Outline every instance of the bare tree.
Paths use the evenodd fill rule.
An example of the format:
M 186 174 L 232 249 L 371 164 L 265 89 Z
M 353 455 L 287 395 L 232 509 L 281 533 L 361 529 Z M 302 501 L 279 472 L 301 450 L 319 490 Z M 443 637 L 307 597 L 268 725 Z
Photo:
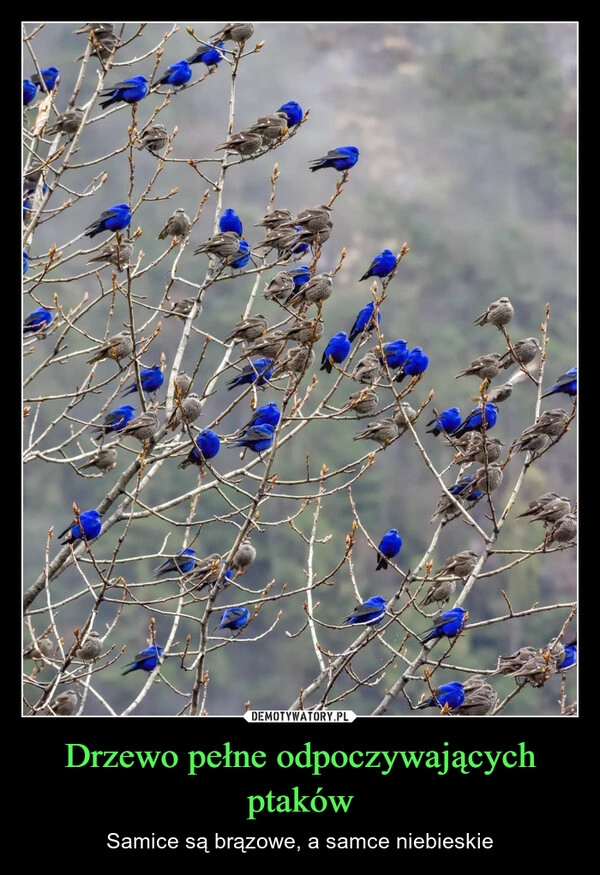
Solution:
M 436 329 L 422 324 L 419 343 L 429 354 L 430 366 L 414 374 L 389 358 L 390 328 L 376 316 L 397 305 L 403 271 L 413 256 L 411 241 L 397 241 L 395 266 L 383 276 L 372 275 L 366 296 L 374 314 L 340 362 L 324 353 L 343 312 L 347 331 L 357 315 L 341 302 L 373 255 L 336 245 L 336 217 L 359 221 L 346 205 L 360 167 L 309 174 L 309 159 L 294 172 L 320 180 L 320 198 L 279 211 L 280 157 L 311 127 L 308 108 L 296 120 L 278 105 L 267 105 L 259 118 L 249 117 L 237 94 L 255 59 L 269 51 L 269 29 L 213 48 L 208 30 L 174 25 L 89 25 L 72 38 L 80 57 L 65 108 L 64 77 L 24 107 L 24 347 L 24 715 L 241 714 L 249 707 L 354 710 L 358 714 L 423 716 L 417 704 L 433 696 L 443 715 L 461 712 L 438 701 L 440 685 L 481 676 L 494 690 L 479 713 L 495 716 L 524 701 L 523 713 L 573 714 L 562 647 L 574 637 L 577 611 L 575 571 L 576 495 L 538 474 L 547 460 L 573 453 L 577 393 L 542 397 L 559 374 L 549 371 L 553 312 L 538 301 L 539 353 L 524 364 L 507 322 L 475 325 L 479 305 L 463 332 L 506 358 L 513 371 L 472 381 L 463 414 L 485 410 L 500 382 L 497 423 L 485 412 L 481 424 L 432 437 L 424 427 L 443 413 L 429 378 L 435 371 Z M 24 26 L 24 67 L 44 77 L 48 24 Z M 192 61 L 192 77 L 182 85 L 156 84 L 183 48 L 189 59 L 203 46 L 219 53 L 217 62 Z M 243 231 L 221 223 L 245 173 L 253 173 L 269 196 L 243 193 Z M 221 130 L 197 108 L 217 77 L 229 84 Z M 174 107 L 182 121 L 191 113 L 206 134 L 188 153 L 169 114 Z M 528 513 L 527 499 L 541 482 L 567 503 L 548 513 Z M 556 562 L 556 580 L 544 599 L 530 598 L 526 584 L 546 562 Z M 377 569 L 378 542 L 391 526 L 403 535 L 403 547 L 386 568 Z M 455 634 L 424 640 L 426 630 L 456 606 L 468 612 Z M 143 98 L 100 106 L 125 81 L 142 74 L 148 83 Z M 383 596 L 386 609 L 364 625 L 343 619 L 373 595 Z M 410 544 L 395 516 L 419 521 L 420 541 Z M 114 205 L 127 204 L 132 215 L 123 228 L 109 222 Z M 519 391 L 532 398 L 523 412 L 504 416 Z M 87 533 L 86 511 L 99 511 L 102 531 Z M 502 660 L 525 646 L 532 651 L 507 669 Z M 460 550 L 472 554 L 466 567 L 445 560 Z M 425 598 L 433 584 L 448 584 L 441 597 Z

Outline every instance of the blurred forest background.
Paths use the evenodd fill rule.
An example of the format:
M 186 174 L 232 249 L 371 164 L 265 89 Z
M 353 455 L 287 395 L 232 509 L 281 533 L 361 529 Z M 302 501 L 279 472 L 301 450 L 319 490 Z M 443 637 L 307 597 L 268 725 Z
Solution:
M 324 396 L 336 377 L 318 369 L 328 337 L 351 326 L 358 311 L 370 298 L 368 282 L 358 283 L 377 251 L 409 246 L 380 308 L 384 341 L 402 337 L 428 353 L 430 366 L 407 400 L 417 409 L 432 391 L 436 410 L 457 405 L 464 415 L 475 405 L 479 380 L 453 377 L 479 354 L 507 349 L 499 330 L 472 322 L 494 300 L 507 295 L 515 306 L 510 338 L 537 336 L 549 310 L 544 384 L 547 388 L 577 360 L 577 23 L 258 22 L 246 51 L 265 43 L 241 60 L 236 81 L 234 132 L 293 99 L 309 112 L 306 122 L 281 148 L 227 171 L 221 206 L 236 209 L 251 247 L 265 235 L 256 224 L 268 210 L 274 165 L 279 169 L 274 207 L 298 210 L 330 200 L 341 175 L 332 170 L 309 173 L 309 162 L 339 145 L 356 144 L 361 157 L 332 208 L 333 234 L 324 246 L 317 271 L 333 270 L 346 252 L 324 312 L 325 331 L 305 383 L 318 376 L 311 405 Z M 71 330 L 61 359 L 39 368 L 53 350 L 59 327 L 29 346 L 24 361 L 25 444 L 60 418 L 23 467 L 23 587 L 28 588 L 44 568 L 48 531 L 54 529 L 49 558 L 59 550 L 56 534 L 70 523 L 74 501 L 80 509 L 96 508 L 140 446 L 125 440 L 124 462 L 103 477 L 83 479 L 62 448 L 75 425 L 63 419 L 64 395 L 79 386 L 89 370 L 78 353 L 106 335 L 109 307 L 115 307 L 112 334 L 129 318 L 125 296 L 111 296 L 110 268 L 97 274 L 84 266 L 90 241 L 76 237 L 109 205 L 140 198 L 158 168 L 153 154 L 125 148 L 133 115 L 129 106 L 107 116 L 94 105 L 70 168 L 35 229 L 24 287 L 24 315 L 41 303 L 68 311 L 106 295 L 106 302 L 90 310 L 86 336 Z M 214 234 L 218 197 L 187 159 L 224 156 L 214 150 L 229 134 L 231 67 L 223 62 L 201 83 L 172 96 L 157 119 L 176 135 L 160 175 L 134 214 L 130 230 L 142 229 L 133 253 L 141 271 L 167 248 L 156 236 L 177 206 L 193 218 L 208 188 L 209 195 L 172 278 L 171 269 L 178 247 L 132 285 L 135 306 L 148 324 L 144 337 L 162 325 L 142 363 L 148 367 L 164 356 L 168 375 L 183 324 L 153 311 L 168 290 L 171 302 L 195 292 L 207 267 L 206 255 L 193 256 L 193 248 Z M 263 604 L 246 637 L 275 628 L 254 644 L 224 646 L 208 655 L 207 714 L 230 715 L 252 708 L 287 708 L 318 671 L 307 629 L 303 594 Z M 357 512 L 374 545 L 391 526 L 404 538 L 397 564 L 405 571 L 416 566 L 432 538 L 431 518 L 441 492 L 409 435 L 402 436 L 351 487 Z M 228 552 L 242 518 L 214 520 L 229 513 L 228 495 L 213 491 L 130 525 L 113 526 L 93 547 L 101 567 L 119 549 L 116 572 L 130 583 L 152 580 L 152 569 L 189 536 L 199 556 Z M 473 622 L 506 614 L 505 591 L 515 611 L 577 600 L 576 549 L 567 549 L 535 558 L 476 583 L 465 604 Z M 272 595 L 306 586 L 307 544 L 293 527 L 308 535 L 314 520 L 314 500 L 292 525 L 280 522 L 301 510 L 298 498 L 272 497 L 263 503 L 253 541 L 259 554 L 240 583 L 258 593 L 273 580 Z M 94 625 L 120 660 L 95 674 L 84 715 L 105 715 L 104 698 L 117 713 L 128 707 L 145 679 L 140 672 L 121 677 L 123 668 L 147 642 L 150 617 L 155 617 L 159 644 L 172 631 L 168 610 L 124 609 L 106 599 Z M 369 419 L 314 422 L 278 451 L 274 470 L 281 481 L 347 466 L 360 455 L 377 448 L 352 439 Z M 478 628 L 461 636 L 451 654 L 450 663 L 491 670 L 499 657 L 527 643 L 539 648 L 559 631 L 570 611 L 564 608 Z M 156 68 L 156 55 L 142 57 L 169 32 L 157 70 L 192 54 L 197 45 L 186 28 L 205 42 L 224 22 L 150 23 L 116 54 L 104 85 Z M 72 33 L 85 22 L 25 23 L 23 32 L 36 35 L 23 49 L 23 77 L 33 74 L 32 49 L 41 67 L 56 65 L 61 71 L 55 109 L 65 111 L 78 78 L 87 36 Z M 192 374 L 203 348 L 205 333 L 222 339 L 241 317 L 255 279 L 241 274 L 208 287 L 182 367 Z M 530 466 L 511 516 L 547 489 L 577 500 L 577 421 L 556 447 Z M 312 560 L 317 578 L 327 576 L 340 562 L 354 520 L 346 487 L 324 500 Z M 51 584 L 56 624 L 68 649 L 91 608 L 79 572 L 73 565 Z M 350 559 L 362 599 L 377 593 L 390 599 L 403 579 L 393 570 L 375 572 L 376 553 L 359 527 Z M 533 421 L 537 387 L 526 378 L 500 408 L 495 432 L 506 447 Z M 178 714 L 187 678 L 173 657 L 133 714 Z M 313 596 L 316 616 L 336 625 L 357 604 L 345 564 Z M 159 505 L 197 486 L 197 468 L 177 469 L 182 457 L 169 460 L 143 493 L 144 506 Z M 558 714 L 559 677 L 536 689 L 528 686 L 507 705 L 502 716 Z M 544 534 L 540 524 L 510 518 L 496 548 L 526 551 L 539 546 Z M 445 527 L 435 550 L 434 568 L 455 550 L 482 548 L 478 536 L 457 520 Z M 344 705 L 367 715 L 404 667 L 391 665 L 379 684 L 366 685 Z M 438 471 L 450 463 L 453 451 L 424 430 L 433 413 L 430 404 L 415 428 Z M 206 427 L 234 399 L 221 379 L 195 426 Z M 222 344 L 210 342 L 194 384 L 200 392 L 223 356 Z M 94 419 L 106 398 L 90 392 L 71 411 L 77 424 Z M 503 509 L 525 458 L 512 459 L 493 501 Z M 320 629 L 321 646 L 337 653 L 353 640 L 355 631 Z M 70 257 L 41 285 L 34 281 L 53 246 Z M 140 101 L 135 112 L 139 131 L 165 97 L 165 89 Z M 263 273 L 253 309 L 277 321 L 279 308 L 260 294 L 276 268 Z M 376 676 L 382 655 L 371 645 L 357 657 L 357 672 Z M 32 606 L 29 621 L 40 635 L 49 622 L 44 592 Z M 82 107 L 96 89 L 98 61 L 89 65 L 76 103 Z M 250 417 L 246 399 L 216 429 L 229 434 Z M 223 447 L 214 462 L 217 472 L 239 464 L 238 450 Z M 180 653 L 194 625 L 181 618 L 172 650 Z M 338 407 L 361 385 L 346 381 L 331 403 Z M 139 23 L 115 24 L 122 42 L 139 31 Z M 394 717 L 414 714 L 400 696 L 387 713 Z M 93 197 L 73 197 L 105 174 L 105 180 Z M 386 634 L 394 648 L 404 641 L 404 631 L 392 625 Z M 110 361 L 98 367 L 98 382 L 118 375 Z M 500 696 L 514 689 L 513 679 L 493 678 Z M 572 408 L 570 399 L 557 395 L 542 406 Z M 494 571 L 507 557 L 493 554 L 483 570 Z M 92 452 L 91 431 L 78 441 L 82 452 Z M 178 586 L 170 580 L 159 585 L 166 599 Z M 434 681 L 451 680 L 457 673 L 443 668 Z M 576 675 L 570 672 L 569 699 L 576 699 Z M 215 178 L 219 165 L 207 164 L 201 171 Z M 37 694 L 26 681 L 25 699 L 35 702 Z M 271 389 L 258 393 L 260 405 L 273 398 Z M 473 514 L 486 527 L 484 503 Z M 421 632 L 429 622 L 418 616 L 413 625 Z M 426 688 L 410 691 L 413 703 Z

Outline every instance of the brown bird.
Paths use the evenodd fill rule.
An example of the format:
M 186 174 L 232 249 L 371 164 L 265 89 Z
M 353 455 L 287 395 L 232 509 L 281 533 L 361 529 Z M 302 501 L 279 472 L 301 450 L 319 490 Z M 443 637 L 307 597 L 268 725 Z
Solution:
M 167 220 L 165 224 L 159 233 L 157 239 L 164 239 L 168 236 L 175 238 L 182 238 L 190 229 L 192 224 L 190 218 L 185 212 L 183 208 L 178 208 Z
M 91 364 L 107 359 L 112 359 L 118 362 L 124 357 L 132 355 L 134 350 L 134 344 L 130 330 L 126 329 L 111 337 L 105 342 L 99 346 L 95 354 L 86 363 Z

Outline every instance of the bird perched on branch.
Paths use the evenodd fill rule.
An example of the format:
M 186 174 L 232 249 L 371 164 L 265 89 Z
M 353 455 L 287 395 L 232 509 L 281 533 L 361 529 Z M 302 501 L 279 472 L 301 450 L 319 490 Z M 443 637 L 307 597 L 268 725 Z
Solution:
M 79 107 L 74 107 L 58 116 L 55 123 L 49 126 L 46 130 L 46 134 L 50 135 L 54 135 L 58 133 L 66 135 L 71 135 L 77 132 L 82 122 L 84 114 L 84 110 Z
M 466 717 L 471 716 L 485 716 L 490 712 L 496 703 L 498 698 L 497 693 L 482 675 L 473 675 L 463 682 L 463 689 L 465 697 L 463 704 L 453 709 L 448 716 Z
M 158 154 L 160 150 L 166 147 L 168 143 L 168 137 L 167 128 L 162 124 L 158 123 L 148 127 L 143 131 L 138 140 L 137 149 L 141 150 L 145 149 L 156 157 L 160 157 Z
M 577 533 L 577 518 L 574 512 L 569 512 L 555 521 L 548 535 L 548 545 L 555 543 L 561 544 L 575 541 Z
M 133 437 L 141 443 L 145 444 L 152 441 L 153 437 L 159 426 L 158 417 L 155 411 L 150 410 L 129 421 L 121 431 L 124 436 L 128 435 Z
M 100 514 L 96 509 L 86 510 L 75 515 L 75 521 L 69 524 L 58 536 L 59 539 L 66 535 L 65 540 L 60 544 L 74 544 L 79 540 L 91 541 L 98 537 L 101 531 L 102 524 Z
M 447 603 L 454 594 L 456 590 L 456 580 L 441 580 L 439 581 L 433 581 L 427 591 L 426 596 L 420 601 L 420 606 L 424 607 L 435 603 L 441 606 Z
M 157 666 L 164 650 L 160 645 L 154 644 L 142 650 L 135 656 L 134 661 L 121 673 L 124 675 L 137 670 L 142 670 L 148 672 L 153 671 Z
M 497 376 L 499 372 L 501 355 L 497 353 L 491 353 L 482 355 L 471 361 L 467 368 L 455 375 L 455 379 L 468 375 L 476 376 L 481 380 L 486 379 L 490 380 Z
M 349 353 L 351 348 L 351 344 L 346 332 L 341 331 L 334 335 L 329 341 L 322 355 L 320 370 L 325 370 L 331 374 L 334 364 L 340 364 L 345 360 Z
M 427 423 L 426 433 L 430 433 L 436 436 L 443 432 L 448 435 L 452 435 L 459 426 L 461 422 L 461 415 L 459 407 L 452 407 L 442 411 L 436 418 Z
M 359 440 L 364 439 L 376 441 L 385 449 L 399 434 L 399 429 L 394 419 L 382 419 L 368 424 L 367 428 L 354 436 L 352 440 Z
M 116 447 L 108 446 L 98 450 L 90 460 L 77 470 L 82 471 L 91 467 L 95 467 L 103 473 L 103 474 L 116 467 L 118 454 Z
M 163 385 L 164 379 L 164 375 L 160 365 L 156 365 L 152 367 L 140 369 L 140 386 L 143 391 L 151 395 L 157 392 L 159 388 Z M 125 395 L 135 393 L 138 389 L 138 384 L 135 382 L 128 386 L 122 394 Z
M 50 92 L 58 86 L 61 80 L 59 69 L 53 65 L 41 70 L 41 76 L 37 71 L 31 75 L 30 80 L 37 86 L 39 90 L 43 92 L 45 91 Z
M 105 437 L 109 433 L 122 431 L 125 427 L 135 416 L 135 410 L 132 405 L 126 404 L 112 410 L 106 414 L 101 425 L 97 427 L 96 433 L 93 440 L 97 440 L 101 437 Z
M 229 443 L 229 446 L 238 447 L 244 447 L 258 454 L 265 452 L 271 448 L 273 444 L 275 430 L 274 426 L 268 423 L 264 423 L 260 425 L 254 425 L 246 429 L 243 435 L 236 440 Z
M 52 322 L 54 318 L 52 312 L 43 307 L 39 307 L 27 315 L 23 322 L 23 334 L 35 334 L 44 331 Z
M 84 229 L 84 236 L 92 238 L 101 233 L 108 231 L 122 231 L 130 225 L 132 217 L 132 213 L 129 204 L 125 203 L 120 203 L 110 207 L 101 213 L 99 217 Z
M 117 267 L 118 272 L 122 272 L 130 263 L 131 257 L 133 253 L 133 242 L 130 240 L 118 240 L 115 242 L 110 242 L 104 245 L 98 253 L 86 262 L 87 264 L 99 262 L 112 264 Z
M 286 303 L 293 307 L 315 304 L 320 308 L 325 300 L 331 296 L 333 289 L 333 272 L 325 272 L 314 276 L 306 282 L 298 286 Z
M 189 62 L 185 58 L 174 63 L 168 67 L 166 72 L 154 83 L 153 88 L 156 88 L 162 85 L 170 85 L 176 88 L 181 88 L 187 84 L 192 77 L 193 72 Z
M 304 113 L 300 104 L 296 101 L 292 100 L 285 103 L 279 107 L 279 111 L 285 112 L 287 117 L 288 125 L 290 129 L 297 126 L 302 121 Z
M 424 633 L 426 637 L 420 640 L 421 646 L 432 640 L 436 640 L 444 637 L 453 638 L 461 633 L 468 618 L 468 612 L 461 607 L 455 607 L 443 613 L 434 621 L 434 625 Z
M 166 425 L 167 430 L 176 431 L 179 426 L 184 430 L 201 415 L 203 406 L 200 396 L 196 392 L 191 392 L 185 396 L 182 400 L 175 404 Z
M 164 574 L 174 573 L 180 575 L 184 574 L 192 570 L 195 565 L 195 558 L 196 552 L 194 548 L 189 547 L 180 550 L 164 561 L 154 569 L 153 573 L 155 577 L 159 577 Z
M 256 559 L 257 551 L 249 537 L 243 539 L 228 564 L 230 568 L 236 575 L 245 574 L 249 565 Z
M 351 614 L 342 620 L 341 623 L 352 625 L 356 624 L 363 625 L 375 625 L 382 621 L 385 614 L 386 604 L 384 597 L 377 595 L 369 598 L 361 604 L 356 606 Z
M 408 376 L 415 378 L 420 376 L 427 368 L 429 364 L 429 359 L 420 346 L 415 346 L 409 352 L 408 356 L 399 369 L 395 377 L 395 382 L 402 382 Z
M 314 159 L 310 163 L 310 169 L 312 172 L 326 168 L 332 168 L 338 171 L 343 171 L 351 169 L 357 163 L 360 153 L 358 147 L 354 146 L 342 146 L 331 150 L 324 156 Z
M 272 370 L 274 362 L 272 358 L 262 357 L 252 361 L 242 369 L 239 374 L 227 383 L 228 391 L 238 386 L 249 384 L 254 384 L 258 387 L 264 387 L 272 376 Z
M 94 630 L 89 632 L 85 639 L 77 648 L 75 652 L 75 656 L 85 661 L 92 661 L 98 658 L 102 651 L 103 644 L 99 634 L 97 631 Z
M 356 364 L 350 375 L 353 380 L 369 384 L 374 384 L 382 374 L 382 367 L 377 354 L 373 352 L 367 352 Z
M 241 157 L 247 157 L 254 154 L 263 147 L 263 139 L 260 133 L 249 130 L 243 130 L 232 134 L 225 142 L 216 146 L 215 151 L 224 150 L 236 151 Z
M 390 249 L 386 248 L 375 256 L 366 272 L 360 277 L 359 281 L 363 281 L 372 277 L 377 277 L 382 279 L 390 275 L 396 266 L 397 257 Z
M 147 79 L 144 75 L 140 75 L 118 82 L 114 85 L 103 89 L 100 96 L 107 99 L 100 102 L 100 107 L 105 108 L 118 103 L 124 103 L 131 104 L 136 103 L 143 99 L 148 94 L 149 88 L 149 84 Z
M 572 397 L 577 396 L 577 366 L 574 366 L 564 374 L 560 376 L 554 385 L 549 388 L 546 392 L 542 394 L 542 398 L 548 397 L 549 395 L 562 393 Z
M 365 304 L 359 311 L 348 335 L 350 341 L 352 341 L 364 332 L 371 332 L 375 329 L 376 325 L 380 323 L 381 315 L 374 302 L 370 301 Z
M 52 699 L 47 707 L 41 712 L 42 716 L 70 716 L 74 714 L 78 707 L 79 701 L 77 694 L 74 690 L 67 690 L 62 692 Z
M 485 404 L 475 407 L 463 420 L 456 431 L 452 434 L 455 440 L 461 437 L 467 432 L 484 430 L 489 431 L 496 424 L 498 416 L 498 409 L 496 404 L 489 402 L 485 402 Z
M 242 319 L 236 323 L 234 327 L 224 338 L 225 343 L 232 341 L 236 342 L 245 341 L 253 341 L 264 335 L 268 327 L 268 322 L 265 316 L 261 314 L 255 314 Z
M 234 606 L 225 610 L 220 623 L 217 629 L 230 629 L 235 631 L 241 629 L 248 623 L 249 617 L 249 610 L 244 606 Z
M 529 337 L 520 340 L 512 344 L 512 349 L 508 349 L 505 353 L 500 356 L 499 363 L 502 369 L 508 369 L 513 363 L 518 363 L 524 366 L 530 364 L 536 357 L 541 350 L 537 338 L 533 337 Z
M 102 61 L 106 61 L 110 56 L 118 45 L 119 41 L 114 31 L 114 24 L 107 22 L 91 22 L 72 32 L 77 35 L 89 32 L 93 47 L 91 54 L 96 56 Z M 76 60 L 81 60 L 82 56 Z
M 409 357 L 410 350 L 406 341 L 402 338 L 385 343 L 382 348 L 382 355 L 379 360 L 386 363 L 388 369 L 393 370 L 402 367 Z
M 420 703 L 415 707 L 418 709 L 424 709 L 430 707 L 437 707 L 445 713 L 460 707 L 465 702 L 465 694 L 463 684 L 457 681 L 453 681 L 442 685 L 433 691 L 433 696 Z
M 124 357 L 132 355 L 134 350 L 134 342 L 130 331 L 126 329 L 113 336 L 100 345 L 95 353 L 86 363 L 91 364 L 108 359 L 114 360 L 118 362 Z
M 236 232 L 232 231 L 221 232 L 214 235 L 206 241 L 195 248 L 193 255 L 204 253 L 216 256 L 222 259 L 226 259 L 236 255 L 239 251 L 240 237 Z
M 372 389 L 364 389 L 351 394 L 348 399 L 349 406 L 359 415 L 366 415 L 373 414 L 379 404 L 379 399 L 377 393 Z
M 218 31 L 209 38 L 214 42 L 221 41 L 232 41 L 238 43 L 242 43 L 251 38 L 255 29 L 253 23 L 247 22 L 228 22 Z
M 202 469 L 207 460 L 211 460 L 220 452 L 221 441 L 218 435 L 210 429 L 203 429 L 195 438 L 194 446 L 184 461 L 177 466 L 182 469 L 187 467 L 191 464 L 195 465 Z
M 216 67 L 225 57 L 222 51 L 224 47 L 224 41 L 207 45 L 199 45 L 194 54 L 187 58 L 188 63 L 192 65 L 196 63 L 203 63 L 208 67 Z
M 175 238 L 182 238 L 190 229 L 192 224 L 190 219 L 183 208 L 177 208 L 171 216 L 167 220 L 165 224 L 159 233 L 157 239 L 164 239 L 168 236 Z
M 434 580 L 444 575 L 453 574 L 465 580 L 473 572 L 478 560 L 478 554 L 473 550 L 468 549 L 455 553 L 448 557 L 440 568 L 433 577 Z
M 388 568 L 389 561 L 399 554 L 402 546 L 402 539 L 396 528 L 391 528 L 382 537 L 377 549 L 377 559 L 376 570 L 384 570 Z
M 474 320 L 474 324 L 481 326 L 489 324 L 499 327 L 507 325 L 512 319 L 514 315 L 514 308 L 508 297 L 503 296 L 489 305 L 485 311 Z

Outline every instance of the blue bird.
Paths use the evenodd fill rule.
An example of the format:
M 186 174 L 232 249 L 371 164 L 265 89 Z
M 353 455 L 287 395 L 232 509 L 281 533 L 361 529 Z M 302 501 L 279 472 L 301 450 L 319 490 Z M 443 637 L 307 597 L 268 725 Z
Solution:
M 561 662 L 557 664 L 557 670 L 565 670 L 575 664 L 577 660 L 577 639 L 575 639 L 565 646 L 565 654 Z
M 163 651 L 162 647 L 158 645 L 151 645 L 141 651 L 135 656 L 134 660 L 125 671 L 122 672 L 122 676 L 134 671 L 139 670 L 150 672 L 157 666 Z
M 148 94 L 149 88 L 147 77 L 139 75 L 134 77 L 121 81 L 110 87 L 103 90 L 99 96 L 109 98 L 100 102 L 100 108 L 105 108 L 111 105 L 121 102 L 132 104 L 140 101 Z
M 422 709 L 436 706 L 445 711 L 456 709 L 464 703 L 465 694 L 462 682 L 454 681 L 442 685 L 433 691 L 433 696 L 417 705 L 416 709 Z
M 292 276 L 296 290 L 306 283 L 311 277 L 311 268 L 307 265 L 303 265 L 289 270 L 289 274 Z
M 322 356 L 320 370 L 325 370 L 331 374 L 333 367 L 333 363 L 340 364 L 345 360 L 349 353 L 351 348 L 351 344 L 346 332 L 341 331 L 336 334 L 330 339 Z
M 438 639 L 444 637 L 453 638 L 461 632 L 468 617 L 468 612 L 461 607 L 455 607 L 443 613 L 434 621 L 434 625 L 429 629 L 425 631 L 426 637 L 420 640 L 421 646 L 429 641 Z
M 379 357 L 381 362 L 385 361 L 389 369 L 392 370 L 402 367 L 408 358 L 410 351 L 407 342 L 403 339 L 398 339 L 384 344 L 382 348 L 383 358 Z
M 23 274 L 24 276 L 27 272 L 29 268 L 29 258 L 28 254 L 24 249 L 23 251 Z
M 38 92 L 37 85 L 28 78 L 23 78 L 23 106 L 28 106 L 35 98 Z
M 396 266 L 397 257 L 391 250 L 386 248 L 373 258 L 371 264 L 359 281 L 365 280 L 371 277 L 375 277 L 384 278 L 390 275 Z
M 203 45 L 198 46 L 194 54 L 187 58 L 188 64 L 203 63 L 208 67 L 218 65 L 224 58 L 223 52 L 221 51 L 224 47 L 224 42 L 220 42 L 215 44 Z
M 384 570 L 388 568 L 388 561 L 398 555 L 402 546 L 402 539 L 397 529 L 392 528 L 384 534 L 378 546 L 378 556 L 376 570 Z
M 98 218 L 85 228 L 84 235 L 92 238 L 105 231 L 119 231 L 128 227 L 131 221 L 132 213 L 129 204 L 125 203 L 120 203 L 110 207 L 106 210 L 102 212 Z
M 140 381 L 142 390 L 149 394 L 155 393 L 162 385 L 164 381 L 164 375 L 161 367 L 157 365 L 150 368 L 146 368 L 140 369 Z M 136 392 L 138 388 L 137 383 L 133 382 L 121 395 L 127 395 Z
M 281 419 L 281 412 L 276 402 L 270 402 L 256 409 L 251 419 L 237 430 L 235 434 L 236 438 L 242 436 L 247 430 L 253 426 L 260 426 L 266 424 L 271 425 L 275 429 Z
M 303 117 L 303 111 L 301 106 L 295 101 L 288 101 L 278 108 L 277 112 L 284 112 L 286 115 L 289 129 L 299 124 Z
M 472 485 L 474 479 L 473 475 L 465 474 L 454 484 L 447 490 L 453 495 L 469 501 L 474 501 L 484 494 L 483 491 L 474 489 Z
M 350 169 L 357 163 L 359 156 L 359 149 L 355 146 L 343 146 L 329 151 L 326 155 L 320 158 L 312 160 L 310 168 L 312 172 L 325 168 L 332 168 L 339 171 L 344 171 Z
M 420 346 L 416 346 L 410 350 L 408 357 L 400 369 L 395 378 L 395 382 L 402 382 L 406 376 L 416 377 L 422 374 L 427 368 L 429 363 L 429 359 Z
M 81 512 L 75 522 L 70 524 L 57 536 L 60 538 L 67 534 L 67 537 L 60 544 L 72 544 L 84 538 L 88 541 L 95 539 L 100 533 L 102 525 L 100 514 L 96 509 L 90 510 Z
M 259 387 L 266 385 L 267 381 L 271 378 L 274 361 L 270 358 L 262 357 L 253 361 L 244 367 L 239 375 L 231 380 L 227 384 L 229 391 L 237 386 L 254 383 Z
M 173 572 L 177 574 L 183 574 L 189 572 L 194 568 L 196 551 L 192 546 L 178 551 L 154 569 L 153 574 L 156 577 Z
M 244 606 L 236 606 L 226 609 L 224 612 L 220 623 L 217 629 L 228 629 L 237 630 L 242 628 L 248 623 L 249 617 L 249 610 Z
M 310 244 L 307 242 L 300 241 L 289 247 L 289 252 L 294 255 L 300 255 L 306 253 L 310 248 Z M 295 226 L 295 231 L 299 233 L 303 230 L 302 225 Z
M 355 320 L 348 336 L 348 340 L 352 341 L 364 331 L 372 332 L 380 321 L 381 315 L 379 311 L 375 312 L 375 303 L 371 301 L 361 308 Z
M 452 435 L 461 424 L 461 415 L 459 407 L 453 407 L 442 411 L 441 415 L 425 424 L 430 427 L 426 428 L 426 433 L 430 433 L 436 436 L 443 432 L 448 435 Z
M 154 88 L 163 85 L 171 85 L 174 87 L 181 87 L 187 84 L 192 77 L 193 71 L 188 61 L 184 59 L 176 62 L 168 67 L 166 73 L 159 78 L 154 84 Z
M 273 446 L 275 427 L 267 422 L 261 425 L 254 425 L 248 428 L 240 438 L 230 445 L 236 447 L 245 447 L 258 454 L 264 452 Z
M 131 404 L 126 404 L 112 410 L 105 415 L 102 426 L 97 427 L 96 438 L 114 432 L 119 432 L 135 417 L 135 409 Z
M 221 445 L 221 441 L 218 435 L 210 429 L 205 428 L 196 436 L 194 446 L 184 461 L 179 464 L 177 468 L 184 468 L 191 464 L 197 465 L 202 468 L 205 460 L 211 460 L 219 453 Z
M 553 394 L 562 393 L 571 396 L 571 397 L 577 395 L 577 366 L 575 366 L 559 377 L 555 384 L 540 397 L 544 398 Z
M 23 323 L 23 334 L 31 334 L 39 332 L 48 327 L 53 320 L 53 314 L 43 307 L 39 307 L 26 316 Z
M 37 86 L 41 90 L 52 91 L 60 82 L 60 70 L 55 66 L 51 66 L 41 70 L 41 78 L 37 72 L 31 75 L 31 82 Z
M 375 625 L 382 621 L 385 614 L 386 603 L 384 598 L 380 596 L 373 596 L 361 604 L 355 607 L 353 613 L 344 619 L 341 623 L 354 624 Z
M 490 430 L 496 424 L 498 415 L 498 409 L 497 405 L 491 402 L 486 402 L 483 407 L 480 405 L 474 408 L 463 420 L 453 434 L 452 437 L 456 439 L 460 437 L 467 432 L 472 431 L 477 431 L 481 432 L 483 428 Z
M 229 261 L 229 267 L 236 269 L 241 269 L 247 265 L 251 258 L 251 253 L 249 243 L 244 239 L 240 239 L 238 251 L 243 254 L 241 256 Z
M 227 208 L 222 214 L 219 220 L 219 229 L 221 232 L 232 231 L 236 232 L 241 238 L 243 231 L 242 221 L 233 208 Z

